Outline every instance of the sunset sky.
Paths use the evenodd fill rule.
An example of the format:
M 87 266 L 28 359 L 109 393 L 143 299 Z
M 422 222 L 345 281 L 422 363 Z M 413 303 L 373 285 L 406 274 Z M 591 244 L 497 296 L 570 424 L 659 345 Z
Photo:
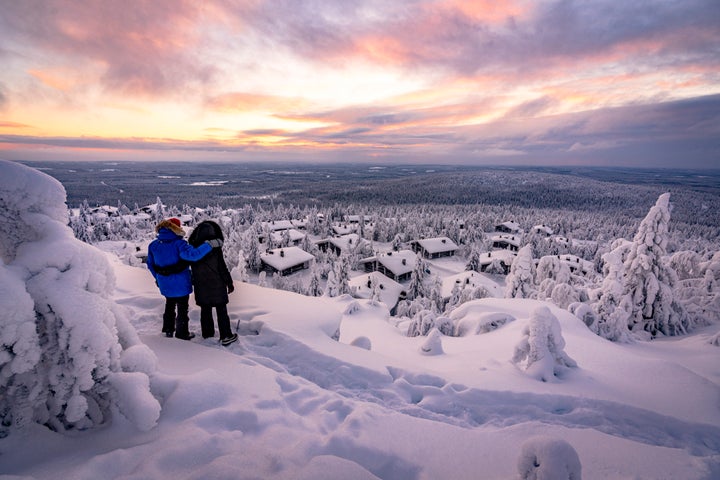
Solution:
M 720 167 L 720 0 L 540 0 L 536 1 L 388 0 L 96 0 L 0 0 L 0 158 L 15 160 L 271 160 L 441 163 L 511 165 L 578 165 Z

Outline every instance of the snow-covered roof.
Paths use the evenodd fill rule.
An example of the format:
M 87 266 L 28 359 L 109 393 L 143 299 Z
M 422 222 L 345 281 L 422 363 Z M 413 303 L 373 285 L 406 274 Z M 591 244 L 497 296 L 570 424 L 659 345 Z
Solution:
M 479 259 L 480 265 L 487 265 L 491 264 L 495 260 L 502 260 L 507 265 L 511 265 L 513 260 L 516 256 L 516 253 L 508 250 L 495 250 L 493 251 L 487 252 L 480 254 Z
M 541 225 L 535 225 L 532 230 L 539 233 L 543 233 L 547 235 L 553 235 L 554 231 L 548 226 L 544 224 L 539 224 Z
M 332 227 L 333 231 L 338 235 L 346 235 L 354 232 L 357 231 L 357 225 L 349 225 L 333 224 Z
M 504 227 L 510 231 L 516 232 L 520 231 L 520 225 L 514 221 L 507 221 L 495 226 L 497 227 L 496 228 L 500 227 Z
M 460 288 L 469 287 L 476 288 L 482 285 L 481 279 L 483 279 L 479 273 L 472 271 L 466 271 L 446 277 L 442 281 L 441 294 L 445 298 L 451 297 L 453 288 L 458 284 Z
M 452 240 L 447 237 L 438 237 L 436 238 L 423 239 L 415 241 L 426 251 L 431 254 L 458 250 L 458 247 Z
M 271 235 L 273 243 L 281 243 L 286 231 L 289 236 L 291 242 L 296 242 L 302 240 L 306 235 L 295 229 L 291 228 L 286 230 L 276 231 L 272 231 Z
M 275 220 L 268 222 L 262 222 L 262 229 L 265 230 L 269 229 L 270 231 L 274 231 L 290 229 L 295 226 L 291 220 Z
M 292 247 L 287 247 L 268 250 L 260 255 L 262 261 L 268 265 L 279 271 L 282 271 L 297 265 L 313 260 L 314 256 L 298 247 L 290 246 Z
M 354 292 L 353 295 L 358 298 L 370 299 L 372 295 L 372 284 L 368 285 L 371 280 L 377 284 L 378 288 L 380 301 L 386 305 L 391 309 L 394 307 L 404 290 L 402 285 L 386 276 L 378 272 L 371 272 L 362 274 L 350 279 L 348 283 Z
M 574 255 L 568 254 L 559 255 L 560 259 L 574 270 L 578 269 L 585 273 L 590 272 L 593 268 L 593 263 Z
M 388 252 L 377 256 L 378 262 L 382 264 L 387 270 L 391 271 L 394 275 L 399 276 L 411 272 L 415 266 L 417 261 L 417 254 L 410 250 L 399 250 L 401 251 Z
M 342 251 L 346 251 L 356 247 L 363 240 L 358 234 L 352 233 L 351 234 L 343 235 L 336 237 L 331 237 L 326 240 L 335 246 Z
M 344 217 L 345 221 L 353 223 L 359 223 L 362 219 L 366 222 L 370 221 L 371 217 L 367 215 L 362 216 L 360 215 L 347 215 Z
M 505 242 L 519 247 L 521 243 L 521 237 L 517 235 L 507 234 L 502 234 L 498 235 L 491 236 L 491 242 Z

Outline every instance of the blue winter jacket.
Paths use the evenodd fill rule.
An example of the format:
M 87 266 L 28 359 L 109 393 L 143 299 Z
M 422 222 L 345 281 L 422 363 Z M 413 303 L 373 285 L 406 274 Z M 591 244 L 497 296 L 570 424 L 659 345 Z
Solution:
M 204 243 L 196 248 L 189 245 L 187 241 L 167 228 L 160 228 L 156 239 L 151 242 L 148 248 L 147 266 L 155 279 L 162 295 L 166 297 L 182 297 L 192 293 L 191 271 L 187 265 L 178 272 L 163 276 L 158 270 L 176 265 L 182 260 L 190 262 L 199 260 L 213 249 L 209 244 Z

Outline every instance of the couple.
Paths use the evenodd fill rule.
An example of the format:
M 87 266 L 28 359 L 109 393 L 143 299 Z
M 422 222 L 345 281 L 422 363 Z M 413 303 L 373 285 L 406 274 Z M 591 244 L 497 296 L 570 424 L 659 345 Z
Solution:
M 221 249 L 224 239 L 223 234 L 218 224 L 212 221 L 203 221 L 194 229 L 189 238 L 189 242 L 184 240 L 185 233 L 179 219 L 171 218 L 161 221 L 156 227 L 157 237 L 148 247 L 147 265 L 166 301 L 162 331 L 168 336 L 188 340 L 194 338 L 194 333 L 189 332 L 188 323 L 189 296 L 195 287 L 195 301 L 201 308 L 201 328 L 203 338 L 214 337 L 215 333 L 212 309 L 216 308 L 218 328 L 222 345 L 227 347 L 238 339 L 237 334 L 231 332 L 230 321 L 227 311 L 228 294 L 234 292 L 234 284 L 227 267 Z

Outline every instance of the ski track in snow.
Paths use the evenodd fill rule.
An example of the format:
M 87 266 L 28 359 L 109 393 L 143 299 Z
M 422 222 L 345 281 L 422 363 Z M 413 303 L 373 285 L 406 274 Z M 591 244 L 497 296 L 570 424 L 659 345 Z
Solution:
M 691 423 L 643 409 L 614 402 L 557 395 L 488 391 L 447 382 L 439 376 L 415 373 L 390 366 L 386 375 L 321 354 L 289 336 L 270 330 L 257 321 L 247 320 L 266 312 L 258 310 L 244 310 L 240 313 L 239 332 L 244 342 L 233 350 L 245 356 L 247 360 L 279 372 L 301 378 L 329 392 L 327 396 L 318 396 L 313 389 L 278 378 L 284 401 L 291 410 L 301 415 L 324 412 L 324 417 L 332 420 L 325 425 L 328 430 L 340 424 L 353 408 L 343 403 L 343 398 L 374 403 L 391 410 L 416 417 L 467 428 L 486 426 L 502 428 L 528 422 L 535 422 L 569 428 L 589 428 L 614 436 L 655 446 L 684 449 L 694 456 L 714 455 L 720 452 L 720 427 Z

